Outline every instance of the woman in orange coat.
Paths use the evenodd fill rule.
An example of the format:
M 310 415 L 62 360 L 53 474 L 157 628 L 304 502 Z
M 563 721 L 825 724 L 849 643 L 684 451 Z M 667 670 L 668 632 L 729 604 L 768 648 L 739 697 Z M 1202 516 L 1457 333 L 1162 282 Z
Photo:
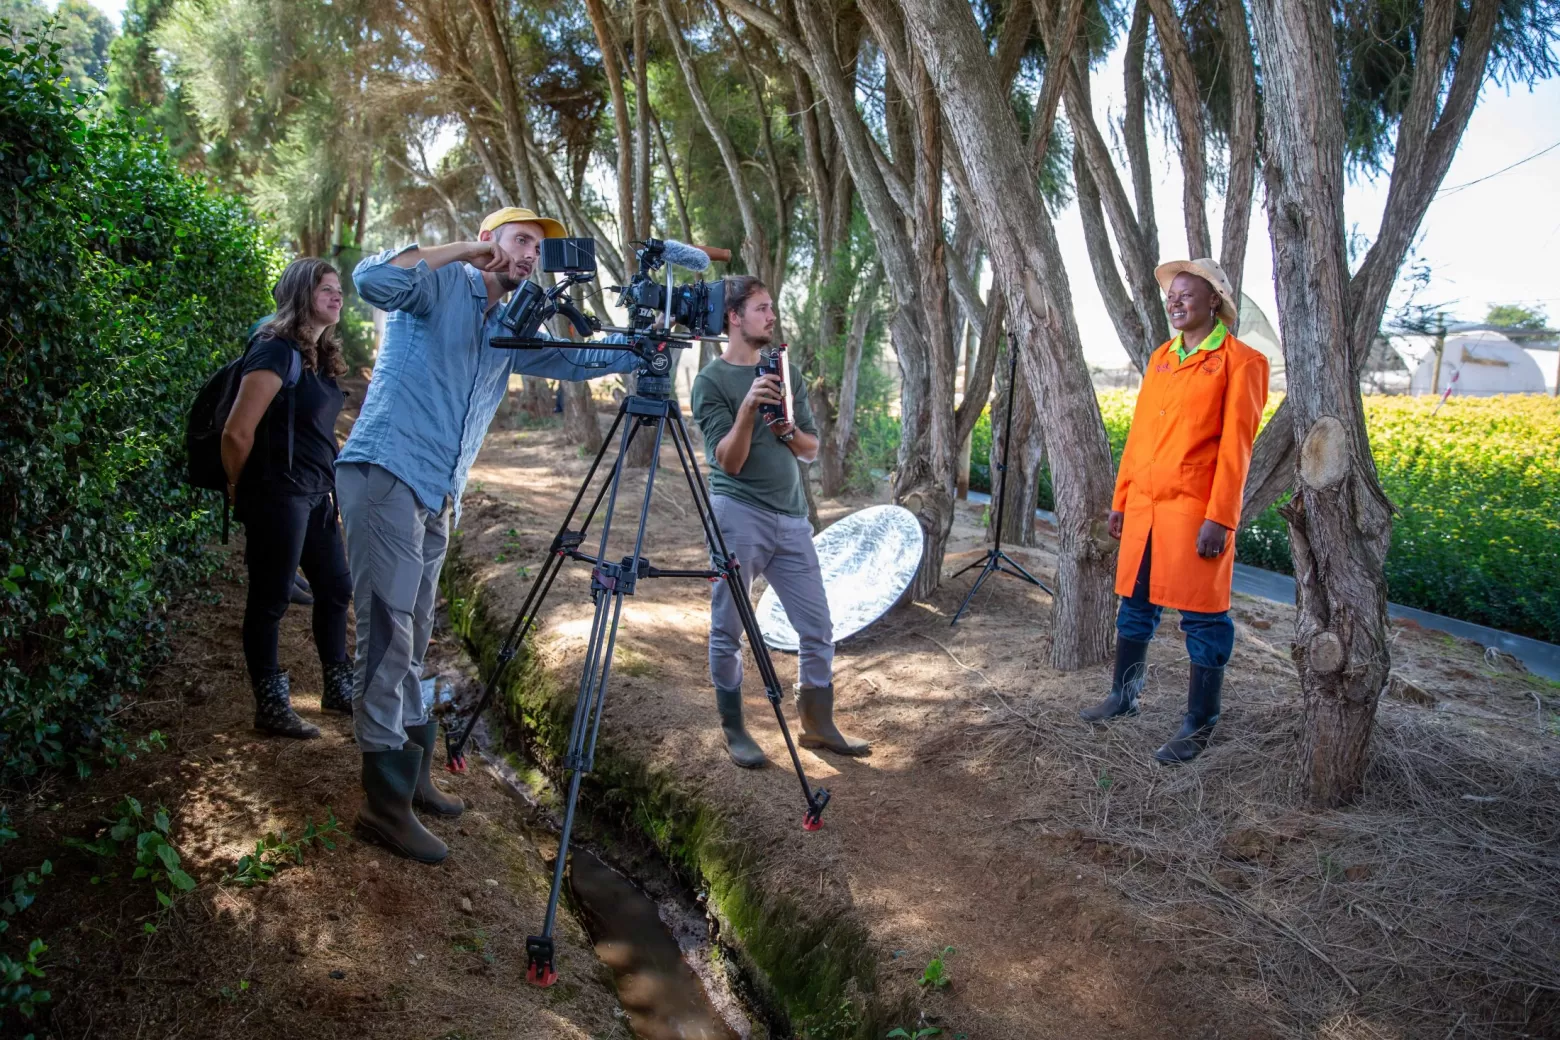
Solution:
M 1165 607 L 1179 611 L 1191 661 L 1188 708 L 1179 732 L 1155 753 L 1165 763 L 1189 762 L 1204 750 L 1219 717 L 1223 672 L 1233 649 L 1234 627 L 1228 612 L 1234 557 L 1232 532 L 1237 527 L 1255 434 L 1266 402 L 1269 370 L 1265 357 L 1230 333 L 1238 312 L 1227 276 L 1212 259 L 1166 263 L 1156 270 L 1176 337 L 1156 350 L 1147 365 L 1118 476 L 1109 522 L 1110 534 L 1121 541 L 1115 590 L 1123 598 L 1117 618 L 1118 640 L 1112 689 L 1103 702 L 1080 713 L 1087 722 L 1100 722 L 1137 713 L 1149 644 Z

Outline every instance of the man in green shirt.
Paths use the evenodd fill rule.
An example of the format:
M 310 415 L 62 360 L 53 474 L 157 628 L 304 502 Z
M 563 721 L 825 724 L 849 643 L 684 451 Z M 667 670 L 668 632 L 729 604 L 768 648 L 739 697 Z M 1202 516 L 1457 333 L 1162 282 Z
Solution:
M 782 404 L 783 383 L 777 375 L 754 376 L 762 350 L 771 345 L 777 316 L 770 291 L 754 276 L 727 277 L 725 303 L 729 341 L 726 350 L 697 375 L 692 390 L 692 413 L 703 435 L 715 518 L 748 583 L 761 574 L 775 590 L 799 639 L 798 703 L 802 745 L 854 756 L 867 752 L 868 743 L 842 734 L 833 723 L 832 623 L 812 536 L 797 460 L 810 463 L 818 452 L 818 439 L 805 392 L 794 395 L 794 423 L 763 421 L 760 406 Z M 768 761 L 743 726 L 742 695 L 741 621 L 727 583 L 717 582 L 713 587 L 709 652 L 710 669 L 728 752 L 736 765 L 755 769 Z M 791 367 L 791 386 L 803 386 L 801 373 Z

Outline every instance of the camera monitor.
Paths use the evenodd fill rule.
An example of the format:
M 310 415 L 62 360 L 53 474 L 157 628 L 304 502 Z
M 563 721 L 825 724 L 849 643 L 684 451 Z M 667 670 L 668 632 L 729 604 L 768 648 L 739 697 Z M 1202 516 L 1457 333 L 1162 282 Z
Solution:
M 594 272 L 596 268 L 596 244 L 594 238 L 551 238 L 542 240 L 541 267 L 544 271 L 555 273 L 577 273 Z

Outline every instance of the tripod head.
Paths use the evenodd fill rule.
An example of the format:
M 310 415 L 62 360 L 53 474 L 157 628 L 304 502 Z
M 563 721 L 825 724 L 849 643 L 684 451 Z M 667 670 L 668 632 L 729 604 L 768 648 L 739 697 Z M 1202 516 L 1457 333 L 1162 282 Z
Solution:
M 714 259 L 730 259 L 729 251 L 687 245 L 671 240 L 649 239 L 635 245 L 638 270 L 627 286 L 609 286 L 629 313 L 629 327 L 608 326 L 580 311 L 566 295 L 572 286 L 590 282 L 596 278 L 594 239 L 548 239 L 543 242 L 542 269 L 563 275 L 553 287 L 545 290 L 532 281 L 521 284 L 507 304 L 498 321 L 515 335 L 491 338 L 491 345 L 503 349 L 550 349 L 570 346 L 630 351 L 639 358 L 635 395 L 664 399 L 671 395 L 676 356 L 671 351 L 687 348 L 702 340 L 724 341 L 724 281 L 699 281 L 674 286 L 672 267 L 703 272 Z M 545 321 L 562 314 L 582 337 L 607 332 L 613 339 L 572 343 L 537 336 Z M 665 285 L 658 283 L 654 276 L 665 268 Z M 671 331 L 678 324 L 690 330 L 686 335 Z

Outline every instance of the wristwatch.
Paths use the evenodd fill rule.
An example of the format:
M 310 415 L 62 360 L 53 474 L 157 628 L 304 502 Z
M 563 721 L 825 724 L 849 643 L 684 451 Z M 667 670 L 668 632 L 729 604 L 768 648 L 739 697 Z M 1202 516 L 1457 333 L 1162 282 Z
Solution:
M 796 432 L 794 428 L 784 435 L 777 435 L 777 439 L 782 443 L 788 444 L 794 439 Z

